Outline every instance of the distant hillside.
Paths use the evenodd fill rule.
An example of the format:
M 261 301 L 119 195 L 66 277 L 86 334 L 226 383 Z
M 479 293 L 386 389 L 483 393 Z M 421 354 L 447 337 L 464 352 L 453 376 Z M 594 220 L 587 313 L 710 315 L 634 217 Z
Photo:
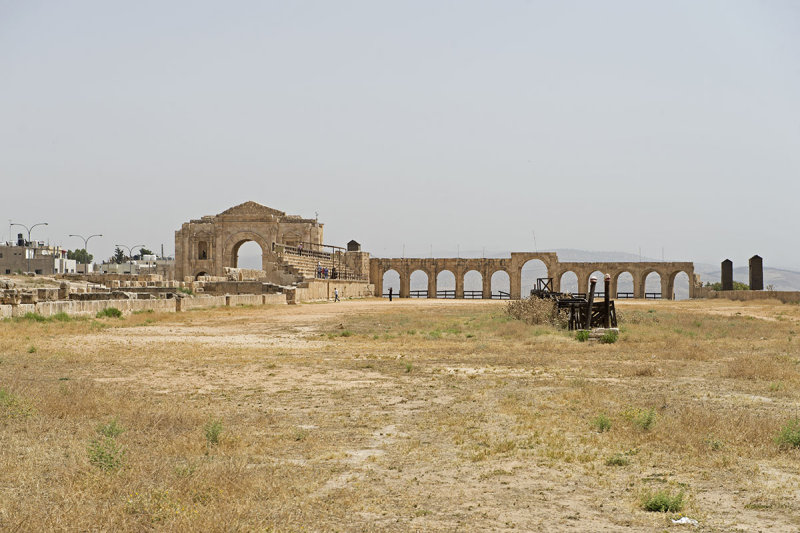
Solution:
M 773 286 L 775 290 L 788 291 L 795 291 L 800 290 L 800 272 L 791 271 L 789 270 L 764 267 L 764 282 L 765 288 L 769 285 Z M 745 266 L 734 268 L 734 280 L 744 283 L 749 283 L 749 268 Z M 715 271 L 701 272 L 701 279 L 703 283 L 708 282 L 717 282 L 721 280 L 720 274 L 720 270 L 716 269 Z

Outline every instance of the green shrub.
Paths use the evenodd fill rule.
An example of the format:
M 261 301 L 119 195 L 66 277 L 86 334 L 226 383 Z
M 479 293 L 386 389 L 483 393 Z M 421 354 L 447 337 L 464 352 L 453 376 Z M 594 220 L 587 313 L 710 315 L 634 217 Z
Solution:
M 778 445 L 784 448 L 796 448 L 800 447 L 800 419 L 795 419 L 786 423 L 781 429 L 775 440 Z
M 126 454 L 126 450 L 116 442 L 115 437 L 104 436 L 100 436 L 92 440 L 89 445 L 88 449 L 89 463 L 105 471 L 110 471 L 118 469 L 122 466 Z
M 635 426 L 644 431 L 646 431 L 652 428 L 656 421 L 656 414 L 655 410 L 651 409 L 647 409 L 641 410 L 633 417 L 633 422 Z
M 411 373 L 413 367 L 412 363 L 408 362 L 406 363 L 405 364 L 405 373 Z
M 59 312 L 52 316 L 51 318 L 56 321 L 63 322 L 68 322 L 72 320 L 72 316 L 71 318 L 66 312 Z
M 606 466 L 627 466 L 630 462 L 627 456 L 623 454 L 615 454 L 608 458 L 605 462 Z
M 117 308 L 113 307 L 109 307 L 97 312 L 96 317 L 98 318 L 102 318 L 106 317 L 111 318 L 122 318 L 122 311 Z
M 682 510 L 684 503 L 684 492 L 681 491 L 674 495 L 663 489 L 656 492 L 648 492 L 643 495 L 641 501 L 642 508 L 647 511 L 654 512 L 678 512 Z
M 34 347 L 33 345 L 28 348 L 27 352 L 31 354 L 36 353 L 37 350 L 35 346 Z
M 177 290 L 182 293 L 190 296 L 194 294 L 192 289 L 187 287 L 181 287 L 177 289 Z
M 0 420 L 6 419 L 27 417 L 32 414 L 32 409 L 15 395 L 5 389 L 0 388 Z
M 590 331 L 586 330 L 578 330 L 575 335 L 576 340 L 580 342 L 584 342 L 588 340 L 590 336 Z
M 27 313 L 21 317 L 22 319 L 23 320 L 39 322 L 46 322 L 47 318 L 38 313 L 33 312 L 29 312 Z
M 214 446 L 219 444 L 221 434 L 223 430 L 223 426 L 220 419 L 211 419 L 205 424 L 204 428 L 204 432 L 206 440 L 208 446 Z
M 601 414 L 592 420 L 592 424 L 596 429 L 600 433 L 610 430 L 612 424 L 610 419 L 604 414 Z
M 118 422 L 117 416 L 112 419 L 112 420 L 105 424 L 98 425 L 97 431 L 101 436 L 113 438 L 118 436 L 122 434 L 125 430 Z
M 615 343 L 618 339 L 618 333 L 612 330 L 608 330 L 602 335 L 600 339 L 599 338 L 600 343 L 607 344 L 611 344 Z

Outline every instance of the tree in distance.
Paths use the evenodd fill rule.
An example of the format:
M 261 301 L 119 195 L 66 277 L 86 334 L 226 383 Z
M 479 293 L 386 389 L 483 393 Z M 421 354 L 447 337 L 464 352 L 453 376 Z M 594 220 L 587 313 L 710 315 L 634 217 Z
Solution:
M 92 262 L 93 258 L 93 254 L 88 254 L 85 249 L 78 249 L 74 250 L 68 250 L 67 255 L 67 259 L 76 260 L 80 264 L 88 264 Z
M 122 250 L 118 247 L 116 247 L 113 254 L 112 259 L 113 262 L 117 264 L 121 264 L 127 260 L 127 258 Z

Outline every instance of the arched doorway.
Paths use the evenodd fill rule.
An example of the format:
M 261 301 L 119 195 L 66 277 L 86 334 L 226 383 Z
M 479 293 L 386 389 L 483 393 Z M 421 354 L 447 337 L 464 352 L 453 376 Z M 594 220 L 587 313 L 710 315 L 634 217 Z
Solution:
M 629 299 L 635 297 L 634 279 L 632 273 L 625 271 L 617 275 L 616 282 L 616 293 L 618 294 L 611 296 L 620 299 Z
M 544 262 L 537 259 L 532 259 L 523 264 L 520 274 L 521 276 L 521 298 L 527 298 L 530 294 L 532 289 L 536 288 L 537 279 L 542 278 L 548 278 L 548 271 Z
M 672 279 L 670 285 L 669 297 L 678 300 L 688 300 L 690 297 L 690 286 L 689 275 L 685 272 L 681 271 L 672 275 Z
M 198 272 L 195 276 L 195 280 L 197 280 L 201 277 L 209 275 L 204 271 L 200 271 L 202 272 Z
M 464 274 L 464 298 L 473 299 L 482 298 L 483 281 L 481 273 L 476 270 L 470 270 Z
M 263 270 L 263 251 L 260 245 L 254 241 L 243 241 L 234 246 L 235 267 L 246 269 Z
M 574 294 L 579 292 L 578 289 L 578 278 L 576 273 L 571 271 L 567 271 L 561 275 L 560 284 L 560 292 L 570 293 Z
M 424 298 L 428 297 L 428 274 L 422 270 L 416 270 L 410 274 L 410 298 Z
M 443 270 L 438 273 L 436 281 L 436 287 L 437 291 L 436 298 L 455 298 L 455 290 L 456 284 L 455 275 L 450 270 Z
M 383 274 L 382 282 L 383 290 L 382 296 L 388 297 L 391 287 L 393 297 L 399 297 L 400 293 L 400 275 L 396 270 L 390 269 Z
M 653 271 L 646 274 L 643 285 L 644 285 L 644 295 L 646 299 L 660 299 L 662 296 L 662 280 L 660 275 L 657 272 Z
M 493 273 L 490 280 L 491 286 L 491 295 L 492 299 L 510 299 L 510 278 L 507 272 L 499 270 Z

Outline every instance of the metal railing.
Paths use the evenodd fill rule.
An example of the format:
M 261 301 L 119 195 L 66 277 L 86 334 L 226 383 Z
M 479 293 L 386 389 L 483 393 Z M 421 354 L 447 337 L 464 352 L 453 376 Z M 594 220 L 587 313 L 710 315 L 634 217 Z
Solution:
M 663 295 L 659 292 L 646 292 L 645 295 L 645 299 L 661 299 Z
M 437 298 L 446 298 L 455 299 L 456 295 L 455 293 L 455 289 L 451 289 L 453 290 L 437 290 L 436 295 Z
M 464 296 L 462 296 L 466 299 L 481 299 L 483 298 L 483 294 L 482 290 L 464 290 Z
M 348 268 L 344 261 L 344 253 L 347 248 L 331 245 L 305 242 L 301 242 L 296 245 L 273 243 L 271 248 L 279 257 L 286 255 L 317 260 L 319 264 L 314 266 L 313 271 L 315 279 L 326 279 L 360 281 L 369 280 L 366 274 L 358 275 Z M 323 251 L 330 248 L 330 252 Z
M 506 300 L 510 299 L 510 292 L 499 291 L 491 294 L 491 298 L 494 299 L 499 299 L 501 300 L 506 299 Z
M 635 298 L 635 296 L 633 292 L 618 292 L 617 294 L 617 298 L 620 299 L 631 299 Z
M 323 251 L 323 248 L 340 248 L 338 247 L 308 243 L 300 243 L 297 245 L 293 245 L 274 243 L 272 244 L 273 250 L 280 254 L 281 252 L 300 257 L 305 257 L 328 260 L 332 259 L 334 252 L 327 252 Z
M 412 298 L 426 298 L 428 297 L 428 293 L 427 289 L 419 289 L 417 290 L 410 290 L 409 293 L 409 297 Z

